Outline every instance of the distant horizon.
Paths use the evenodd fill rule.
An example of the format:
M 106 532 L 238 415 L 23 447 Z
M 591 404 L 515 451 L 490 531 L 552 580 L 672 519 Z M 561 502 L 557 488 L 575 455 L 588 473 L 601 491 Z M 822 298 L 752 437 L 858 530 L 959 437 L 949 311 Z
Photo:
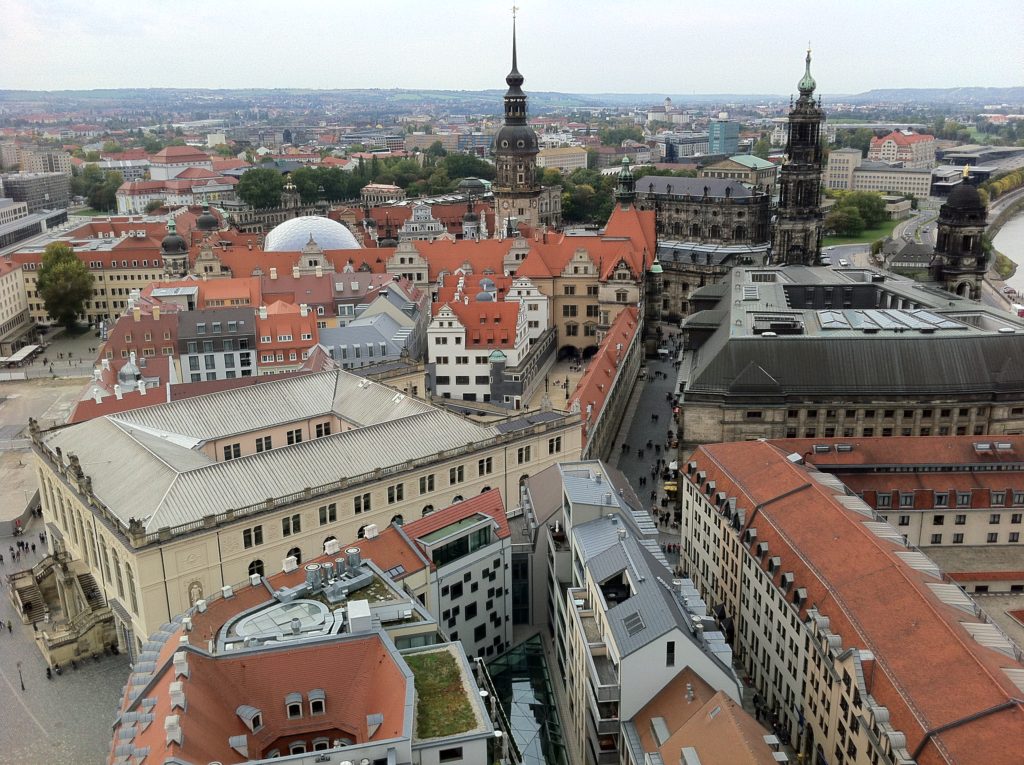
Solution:
M 305 89 L 501 90 L 511 59 L 511 12 L 507 4 L 481 0 L 446 0 L 428 14 L 414 0 L 380 0 L 373 10 L 384 23 L 366 24 L 350 4 L 295 0 L 285 8 L 236 0 L 180 0 L 174 3 L 138 3 L 126 0 L 6 0 L 0 34 L 5 66 L 0 73 L 0 89 L 30 91 L 137 89 Z M 750 0 L 734 0 L 728 6 L 699 1 L 682 6 L 669 0 L 635 0 L 627 7 L 616 0 L 524 0 L 518 16 L 519 65 L 526 91 L 587 95 L 666 93 L 705 95 L 789 95 L 803 73 L 808 40 L 812 43 L 812 73 L 824 94 L 853 95 L 876 89 L 974 87 L 1015 87 L 1021 70 L 1014 40 L 1024 39 L 1024 15 L 1014 0 L 990 0 L 979 14 L 1001 20 L 995 34 L 989 24 L 964 24 L 951 30 L 949 21 L 964 15 L 964 4 L 950 0 L 902 0 L 897 18 L 884 0 L 816 6 L 794 0 L 778 0 L 770 6 Z M 991 51 L 1008 50 L 1003 60 L 992 61 Z M 989 83 L 962 87 L 961 82 Z

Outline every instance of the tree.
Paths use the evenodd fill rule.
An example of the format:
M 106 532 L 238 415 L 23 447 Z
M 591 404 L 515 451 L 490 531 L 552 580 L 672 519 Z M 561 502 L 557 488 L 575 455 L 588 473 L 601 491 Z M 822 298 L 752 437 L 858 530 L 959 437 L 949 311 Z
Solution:
M 885 203 L 880 194 L 872 192 L 854 191 L 845 195 L 840 202 L 840 207 L 852 206 L 857 209 L 865 227 L 870 228 L 876 227 L 886 220 L 888 216 L 885 210 Z
M 165 199 L 152 199 L 145 207 L 145 213 L 152 213 L 160 209 L 165 203 Z
M 49 316 L 66 328 L 71 329 L 75 326 L 78 315 L 84 312 L 86 301 L 92 297 L 93 276 L 85 265 L 75 254 L 70 246 L 62 242 L 53 242 L 45 248 L 38 275 L 37 288 Z
M 641 143 L 644 139 L 643 131 L 639 127 L 633 126 L 620 126 L 610 128 L 602 129 L 599 133 L 600 140 L 602 145 L 611 146 L 620 146 L 626 140 L 633 140 Z
M 101 183 L 92 187 L 88 192 L 87 197 L 88 203 L 93 209 L 106 212 L 116 211 L 116 192 L 124 182 L 121 174 L 115 171 L 107 171 L 104 175 Z
M 488 180 L 494 180 L 496 173 L 494 166 L 476 157 L 466 154 L 449 154 L 441 161 L 450 179 L 458 179 L 472 177 Z
M 220 156 L 229 158 L 234 156 L 234 150 L 227 143 L 222 143 L 214 147 L 215 153 Z
M 437 140 L 428 147 L 425 153 L 428 157 L 445 157 L 448 153 L 444 148 L 441 141 Z
M 754 155 L 762 159 L 767 159 L 771 149 L 771 142 L 766 138 L 760 138 L 754 145 L 752 151 Z
M 242 175 L 236 188 L 237 195 L 247 204 L 258 209 L 276 207 L 280 205 L 283 182 L 280 174 L 273 170 L 264 168 L 255 168 L 249 170 Z
M 858 236 L 865 229 L 864 222 L 857 208 L 852 206 L 836 206 L 826 217 L 824 223 L 826 230 L 832 231 L 839 236 Z

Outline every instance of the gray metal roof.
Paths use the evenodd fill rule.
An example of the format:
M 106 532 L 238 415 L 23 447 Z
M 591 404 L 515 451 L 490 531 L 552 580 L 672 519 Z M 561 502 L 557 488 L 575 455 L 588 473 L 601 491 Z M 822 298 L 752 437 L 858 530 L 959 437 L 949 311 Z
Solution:
M 182 525 L 231 508 L 239 508 L 350 477 L 400 465 L 497 436 L 496 428 L 471 421 L 340 369 L 331 372 L 279 380 L 96 419 L 44 434 L 46 446 L 80 456 L 83 471 L 92 478 L 94 494 L 125 524 L 132 518 L 143 520 L 147 531 Z M 333 435 L 224 462 L 216 462 L 197 449 L 204 441 L 241 432 L 240 422 L 252 431 L 333 411 L 359 427 Z
M 764 192 L 753 190 L 735 179 L 695 178 L 664 176 L 644 176 L 636 181 L 635 186 L 637 192 L 641 194 L 651 193 L 660 195 L 687 196 L 699 198 L 703 197 L 706 189 L 708 197 L 723 198 L 728 194 L 732 198 L 750 198 L 756 196 L 764 196 Z

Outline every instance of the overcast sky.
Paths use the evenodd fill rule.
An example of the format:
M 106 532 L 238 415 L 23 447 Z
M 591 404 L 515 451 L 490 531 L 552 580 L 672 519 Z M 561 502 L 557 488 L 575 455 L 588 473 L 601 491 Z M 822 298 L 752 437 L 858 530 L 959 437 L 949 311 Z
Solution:
M 855 93 L 879 87 L 1024 86 L 1024 4 L 1019 0 L 987 0 L 977 5 L 947 0 L 771 0 L 516 0 L 519 5 L 519 60 L 526 91 L 688 93 L 792 93 L 802 73 L 804 50 L 810 40 L 814 58 L 812 70 L 822 93 Z M 150 87 L 246 87 L 483 89 L 501 87 L 509 66 L 512 0 L 286 0 L 0 0 L 0 89 L 40 89 Z

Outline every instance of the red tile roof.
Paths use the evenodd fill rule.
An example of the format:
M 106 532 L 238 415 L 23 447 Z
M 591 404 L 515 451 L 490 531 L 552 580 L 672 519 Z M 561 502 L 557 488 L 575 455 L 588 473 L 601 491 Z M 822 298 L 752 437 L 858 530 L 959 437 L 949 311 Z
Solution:
M 588 430 L 598 421 L 618 369 L 621 358 L 625 355 L 638 330 L 638 309 L 634 306 L 628 306 L 623 309 L 610 328 L 598 350 L 588 363 L 587 370 L 580 379 L 571 398 L 572 405 L 578 402 L 579 410 L 583 416 L 583 440 L 585 445 L 588 437 Z M 588 407 L 591 409 L 589 418 L 587 414 Z
M 451 310 L 458 318 L 465 330 L 465 348 L 470 349 L 510 349 L 516 346 L 518 320 L 521 309 L 520 302 L 479 302 L 467 296 L 464 301 L 452 301 L 443 305 Z M 443 304 L 433 303 L 434 314 L 436 314 Z
M 358 743 L 402 737 L 405 724 L 405 702 L 409 681 L 403 668 L 379 634 L 356 635 L 327 643 L 301 644 L 259 652 L 258 663 L 253 656 L 224 654 L 211 657 L 185 647 L 189 668 L 189 677 L 180 677 L 186 702 L 185 709 L 171 709 L 170 686 L 176 679 L 172 660 L 177 632 L 165 643 L 152 684 L 133 702 L 123 701 L 122 711 L 142 711 L 141 698 L 157 700 L 151 712 L 156 720 L 145 728 L 135 726 L 136 733 L 131 743 L 137 748 L 149 747 L 150 758 L 160 763 L 169 758 L 191 762 L 237 762 L 241 757 L 227 744 L 231 736 L 246 736 L 250 758 L 261 759 L 266 752 L 292 737 L 309 741 L 321 735 L 330 739 L 347 737 Z M 263 728 L 252 734 L 235 712 L 240 705 L 254 706 L 262 715 Z M 289 693 L 302 693 L 306 714 L 299 720 L 288 720 L 285 699 Z M 166 742 L 163 720 L 177 713 L 183 734 L 181 745 Z M 317 688 L 325 694 L 325 714 L 312 719 L 308 714 L 307 694 Z M 367 716 L 381 713 L 384 722 L 370 739 Z M 109 762 L 118 761 L 112 750 Z M 115 730 L 114 745 L 121 743 Z
M 403 530 L 411 539 L 418 539 L 477 513 L 489 516 L 498 523 L 496 536 L 501 539 L 509 537 L 511 533 L 508 524 L 501 493 L 495 488 L 444 508 L 403 525 Z
M 830 629 L 841 637 L 843 646 L 869 649 L 874 657 L 874 670 L 865 673 L 870 694 L 889 709 L 893 726 L 905 733 L 912 752 L 927 732 L 958 721 L 958 726 L 932 734 L 917 761 L 921 764 L 974 761 L 980 751 L 989 765 L 1020 762 L 1019 741 L 1024 740 L 1024 710 L 1018 702 L 999 712 L 971 720 L 963 718 L 1020 697 L 1022 693 L 1003 671 L 1003 667 L 1022 669 L 1020 663 L 977 642 L 960 624 L 977 619 L 942 602 L 926 584 L 934 579 L 914 569 L 896 555 L 905 548 L 875 535 L 865 524 L 866 517 L 845 507 L 831 489 L 808 476 L 808 469 L 786 459 L 788 451 L 768 442 L 754 441 L 699 446 L 691 458 L 716 484 L 716 491 L 737 498 L 739 507 L 748 508 L 747 525 L 757 527 L 758 542 L 767 542 L 772 555 L 783 558 L 779 572 L 793 571 L 796 585 L 808 591 L 807 607 L 815 607 L 830 620 Z
M 926 141 L 935 141 L 934 136 L 926 134 L 913 134 L 907 135 L 900 131 L 894 131 L 887 135 L 882 137 L 873 137 L 871 140 L 871 147 L 880 146 L 890 140 L 900 146 L 905 146 Z
M 210 161 L 210 156 L 194 147 L 186 146 L 168 146 L 161 150 L 151 157 L 152 164 L 177 164 L 181 163 Z

